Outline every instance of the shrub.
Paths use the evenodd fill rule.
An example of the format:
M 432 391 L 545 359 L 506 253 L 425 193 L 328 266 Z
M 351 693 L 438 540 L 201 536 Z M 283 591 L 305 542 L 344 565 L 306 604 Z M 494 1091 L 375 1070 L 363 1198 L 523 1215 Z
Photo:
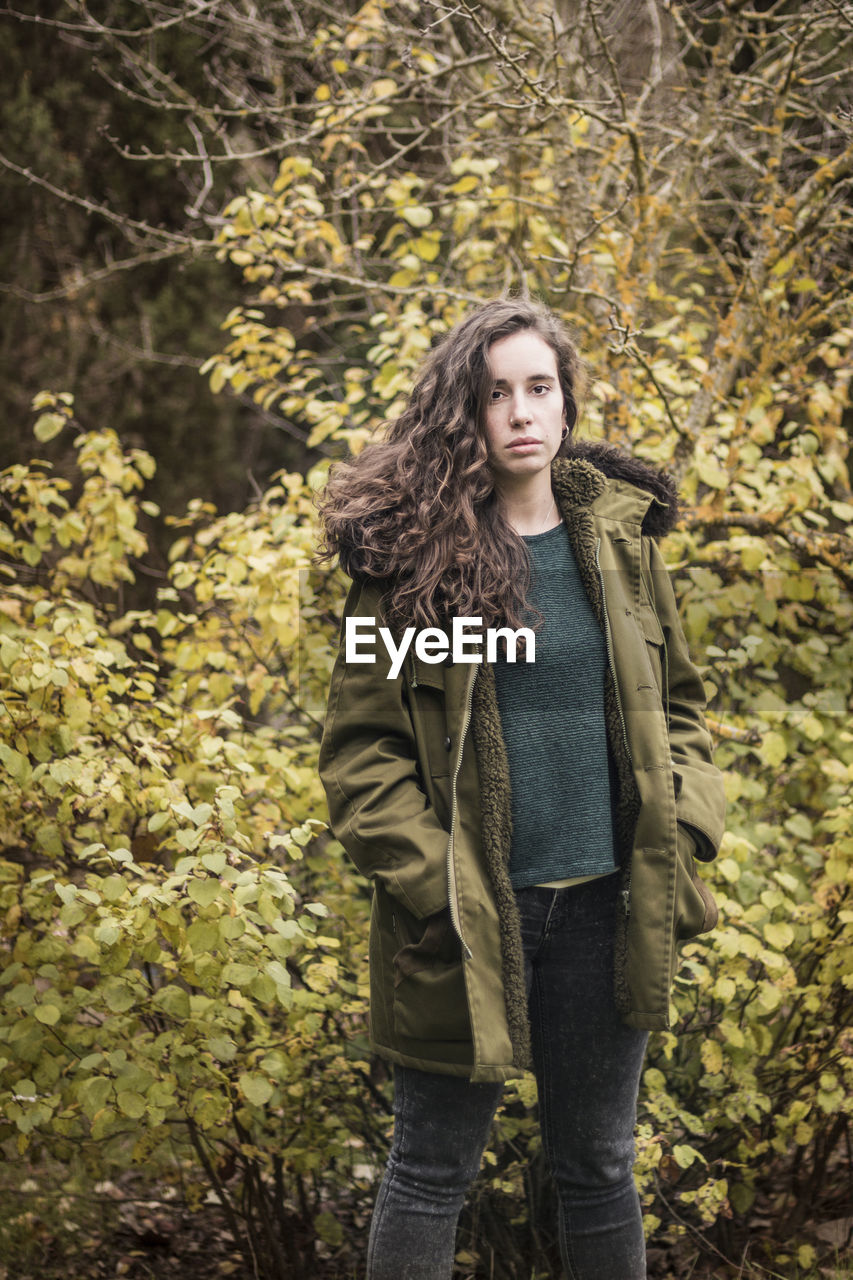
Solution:
M 169 567 L 150 609 L 128 609 L 121 598 L 147 549 L 139 518 L 158 514 L 138 496 L 153 463 L 105 431 L 78 435 L 79 477 L 58 480 L 43 463 L 11 468 L 0 478 L 5 514 L 0 533 L 6 587 L 0 612 L 0 672 L 2 676 L 0 921 L 4 966 L 0 988 L 0 1142 L 34 1171 L 61 1162 L 76 1179 L 103 1180 L 140 1166 L 146 1178 L 178 1184 L 188 1207 L 217 1202 L 238 1247 L 268 1277 L 347 1273 L 384 1155 L 387 1126 L 386 1078 L 368 1065 L 365 1040 L 367 892 L 326 833 L 316 765 L 317 740 L 344 583 L 309 569 L 316 533 L 309 479 L 283 474 L 248 511 L 221 516 L 198 503 L 176 525 Z M 641 1100 L 638 1171 L 653 1255 L 680 1273 L 702 1251 L 776 1267 L 809 1267 L 820 1255 L 819 1222 L 843 1217 L 853 1075 L 850 1011 L 853 977 L 850 701 L 853 683 L 851 603 L 826 552 L 805 571 L 790 549 L 772 534 L 699 539 L 709 522 L 690 515 L 670 542 L 689 638 L 702 657 L 730 802 L 729 832 L 710 877 L 723 909 L 719 930 L 684 947 L 676 979 L 673 1032 L 652 1039 Z M 546 1275 L 557 1264 L 543 1209 L 550 1204 L 528 1079 L 511 1085 L 462 1231 L 462 1273 L 512 1275 L 527 1265 Z M 69 399 L 44 395 L 36 434 L 49 437 L 72 421 Z
M 218 1199 L 236 1242 L 275 1274 L 309 1275 L 316 1242 L 340 1243 L 343 1231 L 328 1203 L 337 1183 L 349 1179 L 381 1122 L 367 1106 L 362 1042 L 350 1029 L 364 995 L 358 944 L 340 958 L 347 917 L 364 915 L 364 893 L 323 831 L 314 759 L 317 711 L 331 651 L 323 620 L 327 584 L 307 572 L 314 533 L 309 489 L 299 477 L 282 476 L 254 510 L 219 520 L 198 509 L 173 549 L 174 562 L 151 610 L 122 610 L 121 593 L 144 549 L 138 492 L 154 465 L 144 452 L 122 453 L 111 431 L 77 436 L 81 484 L 54 479 L 44 464 L 12 468 L 1 477 L 6 516 L 0 534 L 8 585 L 0 615 L 3 730 L 0 805 L 4 850 L 0 873 L 3 967 L 0 1012 L 0 1140 L 35 1166 L 50 1159 L 103 1180 L 141 1163 L 152 1180 L 182 1178 L 189 1204 Z M 44 396 L 37 435 L 60 429 L 71 416 L 70 400 Z

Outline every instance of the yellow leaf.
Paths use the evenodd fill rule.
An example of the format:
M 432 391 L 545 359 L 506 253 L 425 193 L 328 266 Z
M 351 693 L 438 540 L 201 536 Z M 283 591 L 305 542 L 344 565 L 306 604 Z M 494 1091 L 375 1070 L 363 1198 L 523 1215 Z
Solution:
M 52 439 L 61 432 L 67 420 L 63 414 L 47 412 L 39 416 L 34 426 L 34 433 L 39 442 L 46 442 Z
M 673 1156 L 677 1165 L 683 1169 L 689 1168 L 700 1155 L 696 1149 L 686 1144 L 677 1144 L 673 1149 Z
M 411 206 L 404 208 L 401 212 L 403 218 L 411 225 L 419 229 L 426 227 L 432 222 L 433 216 L 432 211 L 424 206 Z
M 372 97 L 379 99 L 385 98 L 397 92 L 398 86 L 393 79 L 386 77 L 375 81 L 370 87 L 369 91 Z
M 804 718 L 801 724 L 801 728 L 806 737 L 811 741 L 818 741 L 822 739 L 824 732 L 824 726 L 818 717 L 814 714 L 810 714 Z
M 721 1047 L 716 1041 L 710 1040 L 706 1040 L 702 1045 L 700 1053 L 702 1063 L 706 1071 L 710 1074 L 717 1074 L 721 1072 L 723 1068 L 723 1056 Z
M 795 256 L 792 252 L 781 258 L 773 267 L 771 272 L 773 276 L 779 277 L 790 271 L 795 261 Z
M 438 255 L 440 248 L 440 242 L 436 239 L 430 238 L 426 236 L 421 236 L 412 242 L 412 247 L 419 258 L 428 262 L 434 261 Z
M 788 753 L 785 738 L 781 733 L 773 731 L 764 735 L 762 739 L 762 753 L 767 763 L 774 767 L 778 767 L 786 758 Z
M 726 1042 L 736 1048 L 742 1048 L 745 1043 L 745 1037 L 739 1026 L 731 1020 L 723 1018 L 719 1025 L 719 1029 Z
M 394 272 L 389 280 L 389 284 L 393 287 L 408 287 L 414 283 L 418 278 L 418 272 L 409 269 L 405 269 Z
M 702 482 L 712 488 L 723 490 L 729 486 L 731 479 L 730 475 L 713 458 L 704 458 L 697 463 L 697 472 Z
M 781 1002 L 781 995 L 777 987 L 768 981 L 764 981 L 759 985 L 758 1000 L 762 1007 L 769 1012 L 778 1007 Z
M 721 976 L 717 980 L 714 986 L 712 994 L 721 1000 L 725 1003 L 730 1002 L 736 994 L 736 985 L 732 978 L 725 976 Z
M 787 923 L 771 923 L 765 925 L 763 933 L 766 942 L 780 952 L 784 952 L 794 942 L 794 931 Z

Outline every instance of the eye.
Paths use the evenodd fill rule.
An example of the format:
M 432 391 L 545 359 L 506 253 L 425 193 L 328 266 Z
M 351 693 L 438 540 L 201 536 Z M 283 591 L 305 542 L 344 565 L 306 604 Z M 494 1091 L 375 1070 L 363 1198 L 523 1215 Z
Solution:
M 495 402 L 503 396 L 503 392 L 500 388 L 496 387 L 491 390 L 490 396 L 490 401 Z
M 536 384 L 532 389 L 533 393 L 537 395 L 546 394 L 551 390 L 550 384 Z

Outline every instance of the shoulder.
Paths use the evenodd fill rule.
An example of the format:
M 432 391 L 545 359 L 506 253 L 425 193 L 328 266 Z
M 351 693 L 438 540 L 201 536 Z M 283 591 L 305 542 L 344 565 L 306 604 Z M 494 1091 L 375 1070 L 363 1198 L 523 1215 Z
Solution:
M 357 576 L 352 579 L 347 595 L 344 608 L 344 618 L 355 615 L 368 615 L 384 621 L 384 603 L 389 584 L 386 580 Z
M 606 442 L 573 440 L 566 451 L 553 463 L 553 484 L 560 497 L 571 505 L 592 507 L 596 514 L 641 524 L 643 533 L 658 539 L 670 531 L 678 519 L 679 501 L 675 481 L 669 474 Z

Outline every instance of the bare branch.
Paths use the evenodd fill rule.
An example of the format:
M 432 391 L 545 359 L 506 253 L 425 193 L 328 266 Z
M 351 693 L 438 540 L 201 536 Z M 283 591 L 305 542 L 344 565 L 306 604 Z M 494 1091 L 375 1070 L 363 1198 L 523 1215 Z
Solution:
M 193 238 L 189 233 L 177 233 L 154 227 L 147 223 L 116 212 L 107 206 L 77 195 L 59 187 L 29 169 L 18 165 L 0 152 L 0 165 L 46 191 L 62 201 L 83 209 L 87 212 L 101 217 L 125 231 L 133 230 L 154 238 L 166 241 L 183 249 L 193 248 L 209 250 L 210 242 Z
M 209 157 L 203 135 L 194 122 L 190 117 L 186 123 L 196 142 L 203 169 L 204 183 L 192 205 L 187 207 L 185 211 L 189 217 L 194 218 L 198 216 L 205 201 L 213 186 L 213 176 Z
M 192 244 L 177 244 L 170 247 L 140 254 L 114 262 L 103 268 L 84 274 L 75 268 L 74 279 L 67 284 L 38 293 L 32 292 L 14 284 L 0 283 L 0 292 L 6 293 L 32 303 L 44 303 L 75 296 L 84 290 L 119 272 L 132 270 L 138 267 L 184 254 L 192 248 Z
M 190 11 L 180 8 L 172 17 L 146 27 L 135 29 L 127 29 L 113 28 L 99 22 L 86 11 L 85 22 L 71 23 L 37 14 L 26 14 L 8 7 L 0 9 L 0 14 L 14 18 L 19 21 L 69 32 L 84 32 L 90 35 L 93 30 L 100 34 L 125 39 L 136 39 L 145 38 L 186 22 L 188 18 L 199 18 L 219 6 L 220 0 L 195 0 L 194 8 Z

